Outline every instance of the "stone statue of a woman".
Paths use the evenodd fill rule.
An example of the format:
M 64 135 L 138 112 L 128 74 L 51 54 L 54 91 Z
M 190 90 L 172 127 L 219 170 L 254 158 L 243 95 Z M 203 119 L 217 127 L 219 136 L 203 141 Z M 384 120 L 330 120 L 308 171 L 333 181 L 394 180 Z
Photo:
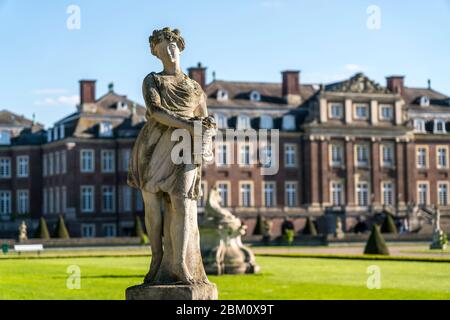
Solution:
M 204 270 L 200 250 L 197 220 L 197 201 L 201 195 L 200 181 L 201 177 L 201 164 L 194 162 L 192 153 L 191 160 L 180 164 L 172 159 L 172 150 L 179 141 L 173 141 L 172 133 L 178 129 L 183 129 L 190 133 L 189 137 L 194 136 L 194 123 L 199 123 L 203 130 L 213 130 L 216 123 L 207 115 L 206 96 L 200 85 L 182 72 L 180 66 L 180 55 L 185 47 L 185 42 L 177 29 L 165 28 L 161 30 L 155 30 L 149 40 L 152 54 L 162 61 L 164 69 L 161 73 L 151 73 L 143 80 L 143 94 L 147 109 L 146 117 L 147 121 L 136 140 L 132 153 L 128 175 L 128 184 L 141 190 L 145 206 L 145 222 L 149 237 L 152 253 L 150 269 L 143 282 L 149 286 L 167 285 L 210 285 Z

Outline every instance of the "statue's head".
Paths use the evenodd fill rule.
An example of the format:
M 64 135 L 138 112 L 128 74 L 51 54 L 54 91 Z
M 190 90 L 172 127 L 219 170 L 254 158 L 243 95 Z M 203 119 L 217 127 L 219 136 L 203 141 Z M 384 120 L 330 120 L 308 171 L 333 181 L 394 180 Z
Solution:
M 178 61 L 181 53 L 185 47 L 185 42 L 183 38 L 182 38 L 178 29 L 171 29 L 167 27 L 160 30 L 154 30 L 152 35 L 149 38 L 151 53 L 157 57 L 161 60 L 168 60 L 172 62 Z

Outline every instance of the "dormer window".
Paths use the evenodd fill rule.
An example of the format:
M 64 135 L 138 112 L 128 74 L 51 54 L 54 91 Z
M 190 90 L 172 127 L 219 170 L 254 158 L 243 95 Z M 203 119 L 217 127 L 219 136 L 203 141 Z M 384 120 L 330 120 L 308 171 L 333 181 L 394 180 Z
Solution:
M 430 104 L 430 100 L 428 96 L 422 96 L 420 99 L 420 106 L 425 107 L 429 106 Z
M 283 130 L 292 131 L 296 129 L 295 118 L 293 115 L 285 115 L 282 120 L 282 128 Z
M 434 133 L 446 133 L 445 122 L 444 120 L 440 119 L 436 119 L 434 122 Z
M 250 117 L 245 115 L 239 115 L 237 119 L 237 129 L 249 129 L 251 127 L 250 122 Z
M 259 102 L 261 99 L 261 94 L 257 91 L 255 90 L 250 93 L 250 100 L 252 101 Z
M 216 124 L 217 122 L 218 129 L 226 129 L 228 126 L 228 119 L 226 115 L 218 113 L 217 112 L 214 116 L 215 118 Z
M 101 124 L 100 122 L 100 126 L 99 135 L 102 137 L 112 137 L 113 135 L 113 128 L 112 123 L 108 122 L 102 122 Z
M 9 145 L 11 141 L 11 136 L 10 132 L 6 130 L 2 130 L 1 132 L 0 130 L 0 144 L 3 145 Z
M 414 119 L 414 131 L 420 133 L 424 133 L 426 132 L 425 127 L 425 120 L 421 119 Z
M 127 103 L 123 101 L 119 101 L 116 106 L 117 110 L 122 110 L 120 111 L 128 110 L 128 105 Z
M 272 129 L 273 127 L 273 118 L 271 116 L 267 115 L 262 115 L 260 118 L 260 129 Z
M 356 104 L 354 108 L 355 115 L 355 119 L 358 120 L 367 120 L 369 117 L 369 108 L 368 104 Z
M 219 89 L 217 92 L 216 100 L 217 99 L 219 101 L 224 101 L 228 100 L 228 93 L 227 91 L 223 89 Z
M 55 126 L 53 129 L 53 138 L 54 140 L 58 140 L 58 127 Z
M 52 140 L 52 132 L 53 132 L 52 128 L 49 128 L 47 132 L 47 142 L 51 142 Z
M 60 139 L 64 139 L 65 137 L 65 128 L 64 124 L 60 124 L 59 128 L 60 134 L 59 132 Z
M 388 104 L 381 104 L 380 107 L 380 120 L 389 121 L 393 119 L 394 114 L 393 110 L 394 110 L 393 106 Z

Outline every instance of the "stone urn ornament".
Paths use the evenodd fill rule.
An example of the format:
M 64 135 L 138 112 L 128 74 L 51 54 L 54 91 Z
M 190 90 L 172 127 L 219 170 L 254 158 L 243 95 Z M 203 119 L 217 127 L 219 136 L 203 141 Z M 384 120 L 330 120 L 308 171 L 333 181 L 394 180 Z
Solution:
M 150 52 L 162 62 L 163 71 L 158 73 L 153 72 L 146 76 L 143 82 L 142 90 L 147 110 L 146 121 L 135 142 L 131 156 L 128 173 L 128 185 L 141 190 L 145 206 L 145 223 L 152 252 L 151 264 L 143 284 L 128 288 L 125 297 L 130 300 L 204 300 L 217 299 L 218 295 L 216 286 L 209 282 L 204 269 L 200 249 L 199 231 L 197 221 L 197 202 L 201 195 L 201 172 L 202 162 L 211 159 L 212 149 L 212 138 L 215 133 L 216 125 L 213 117 L 208 116 L 205 94 L 200 85 L 181 71 L 180 64 L 180 56 L 185 47 L 185 42 L 178 29 L 165 28 L 161 30 L 155 30 L 149 38 Z

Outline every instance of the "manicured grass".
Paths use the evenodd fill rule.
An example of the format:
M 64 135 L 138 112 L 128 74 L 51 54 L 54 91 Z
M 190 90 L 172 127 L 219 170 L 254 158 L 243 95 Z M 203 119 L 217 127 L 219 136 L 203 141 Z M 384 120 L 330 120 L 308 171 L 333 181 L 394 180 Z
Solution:
M 262 270 L 258 275 L 242 275 L 210 276 L 210 280 L 218 285 L 220 299 L 450 299 L 450 263 L 443 263 L 334 259 L 265 257 L 258 256 L 257 261 Z M 149 257 L 105 257 L 101 258 L 81 257 L 80 258 L 40 259 L 22 259 L 0 260 L 0 299 L 123 299 L 125 289 L 129 286 L 140 283 L 147 269 L 149 261 Z M 370 290 L 365 286 L 368 276 L 366 272 L 369 265 L 378 265 L 381 271 L 381 290 Z M 66 271 L 69 265 L 78 265 L 81 270 L 81 290 L 69 290 L 66 286 L 66 281 L 69 275 Z

